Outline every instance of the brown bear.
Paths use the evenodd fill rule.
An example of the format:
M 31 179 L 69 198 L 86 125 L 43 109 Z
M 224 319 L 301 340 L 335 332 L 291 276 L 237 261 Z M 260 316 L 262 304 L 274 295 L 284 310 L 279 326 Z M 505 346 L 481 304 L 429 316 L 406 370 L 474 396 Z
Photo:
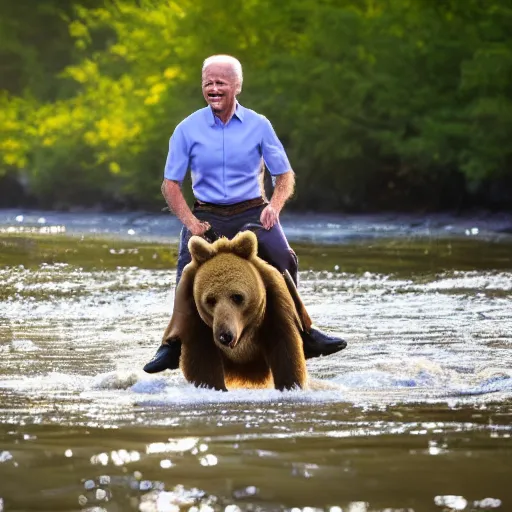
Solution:
M 195 385 L 222 390 L 240 387 L 288 389 L 296 387 L 304 388 L 307 382 L 307 372 L 301 336 L 303 326 L 296 305 L 283 276 L 273 267 L 258 257 L 256 236 L 250 230 L 237 234 L 231 241 L 224 237 L 211 244 L 196 235 L 190 238 L 189 245 L 192 261 L 185 268 L 176 292 L 173 315 L 164 335 L 164 342 L 171 343 L 179 338 L 182 342 L 182 349 L 180 366 L 186 379 Z

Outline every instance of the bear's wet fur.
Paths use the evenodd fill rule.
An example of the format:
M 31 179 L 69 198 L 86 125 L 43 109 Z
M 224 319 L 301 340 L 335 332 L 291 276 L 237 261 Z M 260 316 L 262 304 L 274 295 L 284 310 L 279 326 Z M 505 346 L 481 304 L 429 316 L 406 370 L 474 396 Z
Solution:
M 164 342 L 172 343 L 174 338 L 182 341 L 181 368 L 186 379 L 197 386 L 224 390 L 236 388 L 266 388 L 273 387 L 280 390 L 305 387 L 308 379 L 301 335 L 302 325 L 293 300 L 282 275 L 273 267 L 257 256 L 257 239 L 253 232 L 247 231 L 237 234 L 232 240 L 222 238 L 211 244 L 200 237 L 192 236 L 189 242 L 189 249 L 193 260 L 185 268 L 176 291 L 173 315 L 164 335 Z

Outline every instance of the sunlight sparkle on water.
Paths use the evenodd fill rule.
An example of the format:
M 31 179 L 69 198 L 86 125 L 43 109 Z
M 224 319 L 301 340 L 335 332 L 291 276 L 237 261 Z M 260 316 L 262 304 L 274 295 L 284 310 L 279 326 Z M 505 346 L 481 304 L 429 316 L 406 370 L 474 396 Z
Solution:
M 110 456 L 106 453 L 102 453 L 94 455 L 90 458 L 91 465 L 100 465 L 107 466 L 110 460 L 115 466 L 121 466 L 132 462 L 136 462 L 140 460 L 140 455 L 138 451 L 133 450 L 129 452 L 126 450 L 120 449 L 122 450 L 115 450 L 111 452 Z
M 0 453 L 0 463 L 3 463 L 12 459 L 13 459 L 13 457 L 11 453 L 7 451 L 3 451 L 1 452 Z
M 443 507 L 443 510 L 449 509 L 451 511 L 460 511 L 468 509 L 472 510 L 477 509 L 482 509 L 487 510 L 500 508 L 503 502 L 499 499 L 493 498 L 486 498 L 474 501 L 472 503 L 462 496 L 452 495 L 439 495 L 434 498 L 434 503 L 439 507 Z
M 466 499 L 461 496 L 447 495 L 445 496 L 437 496 L 434 498 L 434 502 L 437 506 L 446 507 L 452 510 L 456 510 L 456 511 L 465 509 L 468 503 Z
M 500 499 L 492 498 L 486 498 L 484 499 L 475 501 L 473 505 L 474 505 L 475 508 L 487 509 L 500 508 L 502 503 Z
M 217 465 L 218 461 L 217 457 L 211 454 L 207 454 L 206 456 L 201 458 L 199 463 L 203 466 L 213 466 Z
M 188 437 L 190 438 L 186 438 L 175 440 L 171 440 L 166 443 L 162 442 L 152 443 L 146 446 L 146 451 L 147 454 L 163 453 L 168 452 L 186 452 L 191 450 L 196 447 L 197 443 L 199 442 L 199 438 Z
M 67 232 L 65 226 L 50 226 L 47 225 L 43 226 L 16 226 L 0 227 L 0 233 L 17 234 L 58 234 Z

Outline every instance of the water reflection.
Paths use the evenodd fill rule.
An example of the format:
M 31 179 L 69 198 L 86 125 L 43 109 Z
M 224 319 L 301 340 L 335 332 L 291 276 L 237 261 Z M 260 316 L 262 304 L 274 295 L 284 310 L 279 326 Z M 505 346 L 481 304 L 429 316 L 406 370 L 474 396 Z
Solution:
M 47 509 L 76 510 L 76 503 L 85 510 L 101 507 L 108 511 L 127 510 L 206 510 L 307 510 L 366 510 L 370 512 L 396 510 L 428 511 L 437 505 L 442 510 L 458 510 L 455 505 L 467 501 L 466 510 L 499 509 L 512 498 L 507 485 L 512 449 L 509 439 L 489 437 L 486 426 L 496 414 L 494 407 L 482 410 L 480 417 L 470 408 L 452 411 L 447 408 L 390 407 L 384 412 L 338 411 L 326 405 L 320 411 L 290 406 L 288 412 L 294 411 L 295 423 L 292 435 L 284 438 L 269 431 L 250 434 L 235 426 L 206 430 L 202 418 L 189 411 L 190 420 L 186 426 L 175 429 L 176 436 L 162 441 L 162 429 L 128 428 L 112 430 L 33 426 L 0 431 L 0 443 L 8 448 L 2 454 L 0 474 L 7 487 L 0 487 L 3 500 L 18 506 L 5 509 L 36 510 L 42 499 Z M 331 436 L 332 425 L 345 423 L 353 436 Z M 402 423 L 396 418 L 410 418 L 416 414 L 418 421 Z M 502 428 L 510 428 L 510 415 L 502 418 Z M 189 437 L 187 431 L 202 432 L 203 436 Z M 307 428 L 309 419 L 316 425 L 314 429 Z M 242 410 L 235 414 L 241 418 L 246 413 Z M 97 446 L 110 449 L 94 451 Z

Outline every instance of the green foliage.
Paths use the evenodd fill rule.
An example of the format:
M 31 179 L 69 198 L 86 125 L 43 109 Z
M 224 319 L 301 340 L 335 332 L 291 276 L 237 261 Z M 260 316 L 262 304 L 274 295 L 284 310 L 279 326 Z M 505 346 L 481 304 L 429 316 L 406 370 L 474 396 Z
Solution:
M 27 155 L 30 151 L 29 138 L 26 136 L 25 121 L 27 117 L 28 103 L 16 97 L 9 97 L 7 93 L 0 91 L 0 156 L 2 165 L 0 165 L 0 176 L 4 175 L 7 171 L 13 168 L 23 169 L 27 164 Z
M 31 189 L 43 205 L 63 207 L 114 203 L 156 208 L 161 204 L 160 185 L 169 136 L 178 122 L 203 104 L 200 89 L 200 71 L 203 58 L 214 53 L 233 53 L 243 62 L 245 82 L 240 102 L 269 116 L 285 145 L 298 176 L 297 208 L 358 209 L 417 207 L 422 196 L 430 198 L 422 206 L 447 207 L 473 191 L 485 190 L 490 181 L 512 179 L 512 31 L 512 7 L 507 0 L 433 2 L 426 0 L 284 0 L 180 1 L 78 0 L 64 4 L 56 0 L 38 3 L 36 9 L 8 0 L 0 8 L 1 63 L 0 93 L 0 175 L 16 170 L 28 178 Z

